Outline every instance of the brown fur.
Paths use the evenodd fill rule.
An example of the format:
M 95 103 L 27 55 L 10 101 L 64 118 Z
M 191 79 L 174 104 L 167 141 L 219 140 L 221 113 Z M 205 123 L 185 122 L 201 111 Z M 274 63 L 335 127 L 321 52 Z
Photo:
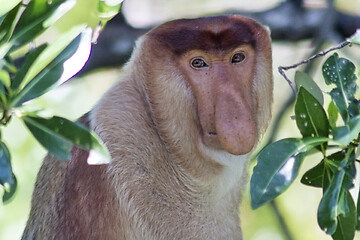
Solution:
M 74 147 L 71 162 L 65 163 L 51 157 L 47 157 L 39 173 L 32 202 L 32 208 L 23 239 L 147 239 L 242 239 L 238 213 L 241 192 L 246 183 L 246 166 L 248 153 L 255 143 L 246 143 L 239 132 L 243 130 L 246 136 L 258 138 L 265 128 L 270 117 L 272 97 L 271 44 L 268 32 L 256 22 L 239 16 L 226 16 L 200 19 L 172 21 L 152 30 L 138 42 L 131 59 L 124 69 L 122 79 L 109 90 L 90 113 L 81 120 L 97 132 L 108 148 L 113 158 L 109 165 L 93 166 L 86 164 L 88 152 Z M 189 58 L 193 51 L 221 60 L 221 72 L 214 75 L 229 77 L 229 82 L 224 77 L 223 84 L 216 83 L 210 90 L 203 86 L 197 90 L 197 75 L 188 69 Z M 239 47 L 250 54 L 247 73 L 232 74 L 232 67 L 226 67 L 229 56 Z M 208 49 L 192 43 L 189 39 L 183 43 L 177 38 L 181 36 L 177 30 L 192 32 L 192 39 L 205 43 L 207 38 L 196 40 L 196 36 L 212 35 L 216 41 L 208 44 L 222 42 L 227 49 Z M 219 79 L 203 71 L 200 80 L 212 83 Z M 208 130 L 218 131 L 217 135 L 226 139 L 209 139 L 205 135 Z M 226 152 L 227 147 L 231 151 L 243 151 L 244 155 L 237 156 Z M 209 101 L 202 100 L 208 91 L 212 92 Z M 245 132 L 248 125 L 256 124 L 254 130 Z M 247 148 L 236 148 L 233 141 L 239 145 L 248 144 Z M 207 107 L 207 103 L 216 105 L 218 109 Z M 227 32 L 237 33 L 233 39 Z M 240 118 L 236 122 L 233 117 Z

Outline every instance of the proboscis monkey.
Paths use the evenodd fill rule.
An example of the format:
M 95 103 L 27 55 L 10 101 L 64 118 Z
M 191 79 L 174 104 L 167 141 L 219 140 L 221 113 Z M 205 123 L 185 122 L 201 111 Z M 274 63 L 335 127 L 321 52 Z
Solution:
M 124 69 L 121 79 L 106 93 L 89 114 L 79 120 L 95 131 L 107 146 L 112 156 L 111 164 L 95 166 L 87 164 L 88 152 L 75 147 L 72 151 L 72 160 L 67 163 L 48 156 L 39 172 L 32 201 L 32 210 L 22 239 L 52 240 L 83 240 L 92 239 L 107 240 L 118 239 L 122 240 L 223 239 L 242 239 L 238 211 L 242 190 L 247 183 L 246 170 L 249 154 L 266 127 L 271 114 L 272 92 L 272 68 L 271 43 L 269 32 L 256 21 L 239 16 L 225 16 L 175 20 L 156 27 L 138 41 L 130 60 Z

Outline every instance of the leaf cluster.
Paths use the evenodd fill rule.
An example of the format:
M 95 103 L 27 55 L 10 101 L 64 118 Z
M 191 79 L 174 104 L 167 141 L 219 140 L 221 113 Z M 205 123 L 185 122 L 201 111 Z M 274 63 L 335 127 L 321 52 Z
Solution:
M 298 175 L 301 164 L 308 155 L 314 152 L 320 152 L 322 157 L 317 165 L 302 175 L 301 182 L 306 185 L 323 189 L 323 196 L 320 202 L 317 213 L 319 226 L 328 234 L 332 235 L 333 239 L 353 239 L 356 230 L 360 230 L 360 224 L 358 220 L 360 216 L 360 201 L 356 205 L 349 191 L 353 186 L 356 173 L 355 164 L 359 155 L 360 111 L 360 101 L 356 98 L 355 94 L 358 89 L 356 82 L 355 65 L 347 59 L 339 57 L 336 52 L 326 60 L 322 67 L 322 73 L 325 83 L 333 88 L 328 94 L 331 99 L 326 111 L 324 107 L 324 94 L 311 77 L 302 72 L 297 72 L 295 78 L 297 93 L 295 107 L 295 120 L 302 137 L 283 139 L 268 145 L 257 156 L 257 164 L 254 169 L 250 184 L 251 202 L 254 209 L 259 207 L 277 197 L 289 187 Z
M 65 82 L 80 70 L 86 62 L 90 54 L 93 31 L 84 24 L 75 25 L 53 42 L 33 47 L 25 53 L 25 60 L 20 66 L 15 66 L 13 57 L 15 52 L 27 44 L 34 45 L 34 40 L 55 23 L 77 3 L 73 0 L 16 0 L 7 2 L 1 7 L 0 16 L 0 183 L 4 190 L 3 201 L 9 200 L 15 192 L 17 183 L 16 178 L 12 170 L 10 152 L 1 136 L 1 129 L 9 124 L 13 116 L 18 117 L 29 131 L 50 153 L 63 160 L 71 160 L 71 149 L 75 145 L 87 150 L 94 151 L 99 154 L 90 154 L 99 158 L 90 162 L 100 163 L 109 162 L 110 156 L 106 148 L 94 132 L 80 124 L 57 116 L 46 118 L 41 117 L 38 111 L 27 112 L 23 106 L 27 102 L 41 96 L 45 93 Z M 98 18 L 102 25 L 118 13 L 122 0 L 98 0 Z M 70 69 L 64 66 L 75 58 L 77 63 Z

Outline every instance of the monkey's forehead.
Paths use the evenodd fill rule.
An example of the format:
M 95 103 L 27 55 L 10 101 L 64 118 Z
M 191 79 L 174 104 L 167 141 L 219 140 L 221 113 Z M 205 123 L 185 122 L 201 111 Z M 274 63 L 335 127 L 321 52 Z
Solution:
M 148 37 L 157 42 L 166 46 L 173 52 L 179 55 L 191 50 L 197 49 L 207 51 L 225 51 L 233 49 L 243 44 L 249 44 L 255 47 L 256 43 L 256 36 L 259 31 L 264 31 L 264 28 L 259 24 L 253 20 L 235 15 L 230 15 L 226 16 L 221 16 L 192 19 L 181 19 L 168 22 L 159 26 L 148 33 Z

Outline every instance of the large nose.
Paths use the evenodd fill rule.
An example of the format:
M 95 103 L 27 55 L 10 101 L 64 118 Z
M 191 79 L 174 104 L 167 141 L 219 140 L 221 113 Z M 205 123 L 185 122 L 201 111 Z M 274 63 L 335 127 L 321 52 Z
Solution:
M 251 88 L 247 87 L 243 84 L 249 82 L 241 78 L 242 76 L 228 67 L 224 67 L 218 66 L 217 96 L 215 102 L 215 127 L 221 145 L 224 150 L 236 155 L 245 154 L 252 150 L 255 144 L 257 136 L 256 121 L 252 110 L 251 97 L 252 97 Z

